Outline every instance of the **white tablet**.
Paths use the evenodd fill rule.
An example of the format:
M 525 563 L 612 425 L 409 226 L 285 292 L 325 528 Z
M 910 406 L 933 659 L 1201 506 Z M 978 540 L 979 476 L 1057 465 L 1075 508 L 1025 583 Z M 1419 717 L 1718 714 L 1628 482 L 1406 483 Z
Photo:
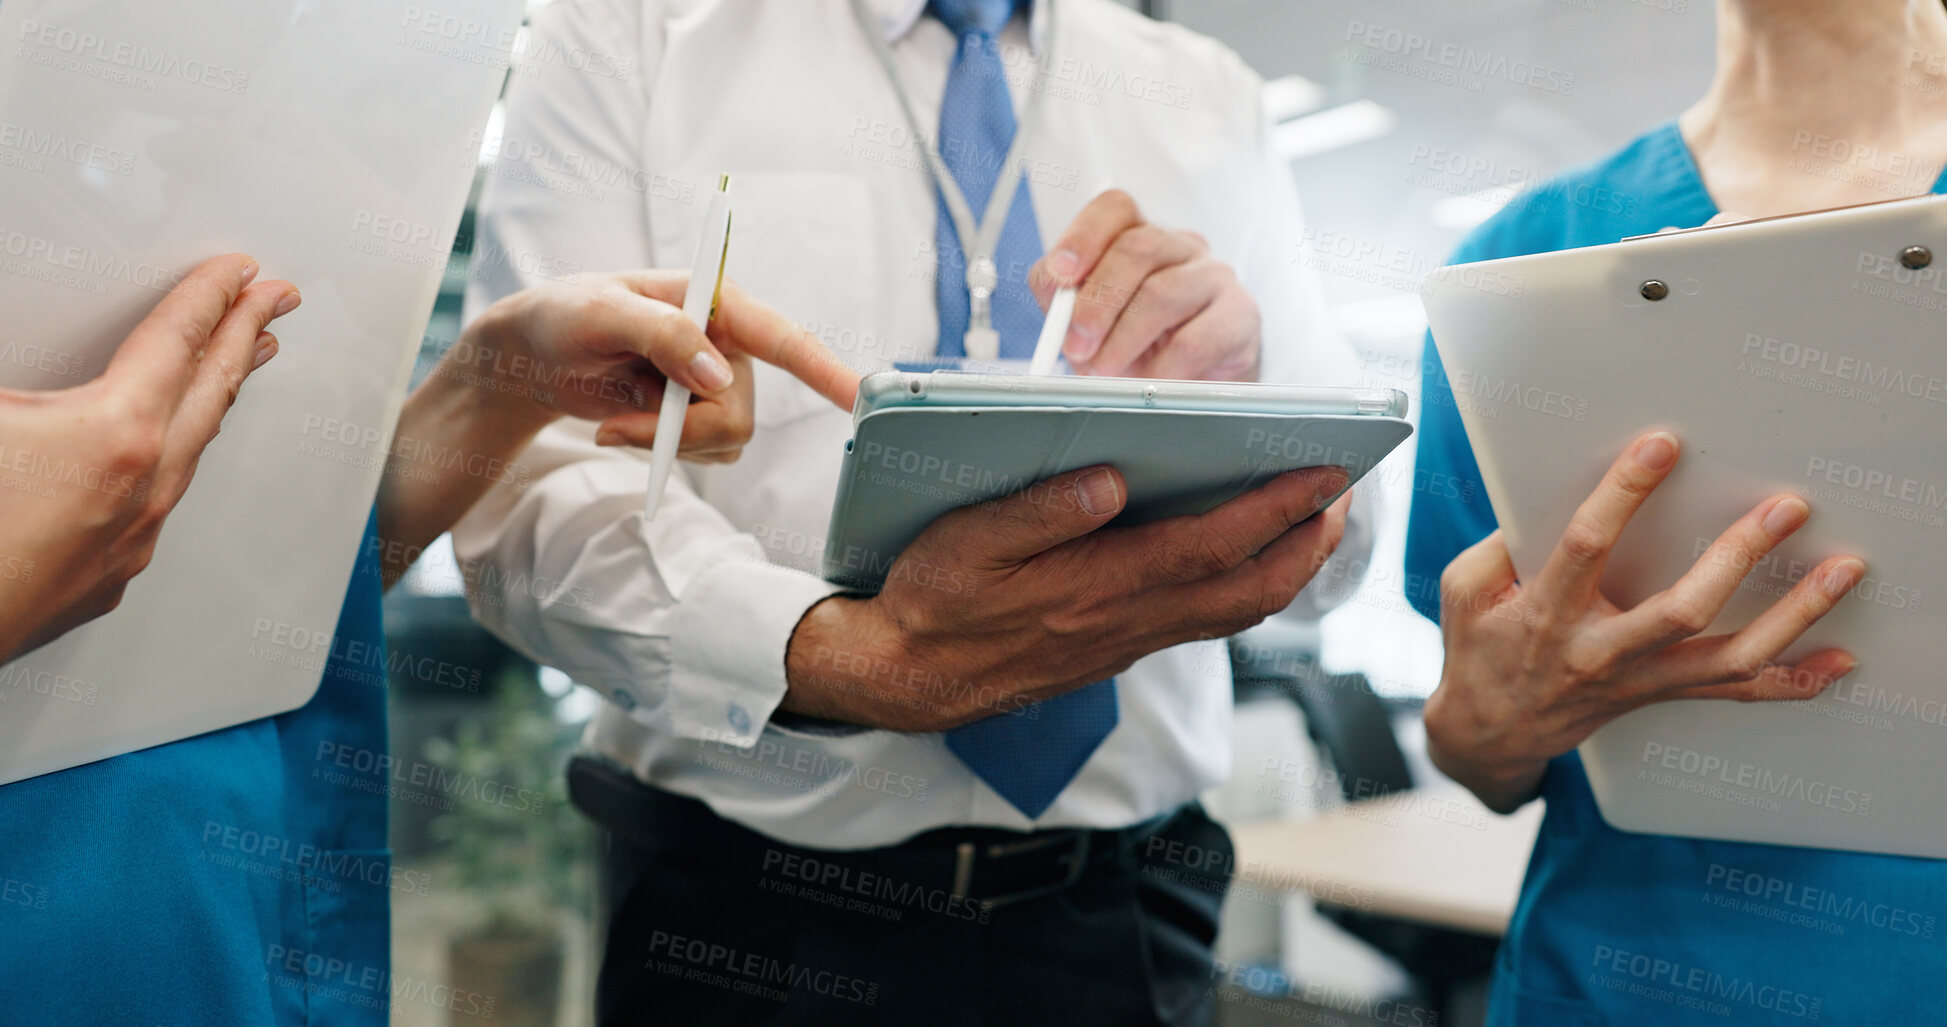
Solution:
M 1947 198 L 1924 198 L 1624 241 L 1618 244 L 1460 266 L 1435 275 L 1425 301 L 1435 340 L 1518 572 L 1537 573 L 1578 505 L 1631 438 L 1658 426 L 1675 431 L 1685 446 L 1679 466 L 1632 521 L 1607 569 L 1604 592 L 1629 606 L 1675 582 L 1719 533 L 1769 494 L 1799 493 L 1813 509 L 1809 524 L 1753 569 L 1713 631 L 1745 625 L 1826 556 L 1851 552 L 1867 561 L 1867 579 L 1786 656 L 1842 644 L 1860 657 L 1860 668 L 1813 700 L 1778 704 L 1679 701 L 1646 707 L 1606 725 L 1581 750 L 1602 815 L 1618 829 L 1947 858 L 1947 680 L 1939 673 L 1947 632 Z
M 862 383 L 833 511 L 822 570 L 827 580 L 860 590 L 876 590 L 900 553 L 932 520 L 959 507 L 1010 494 L 1047 477 L 1096 464 L 1114 465 L 1125 478 L 1131 498 L 1116 523 L 1134 523 L 1207 511 L 1287 471 L 1321 464 L 1346 467 L 1355 483 L 1411 434 L 1404 393 L 1391 390 L 1081 377 L 890 371 L 870 375 Z

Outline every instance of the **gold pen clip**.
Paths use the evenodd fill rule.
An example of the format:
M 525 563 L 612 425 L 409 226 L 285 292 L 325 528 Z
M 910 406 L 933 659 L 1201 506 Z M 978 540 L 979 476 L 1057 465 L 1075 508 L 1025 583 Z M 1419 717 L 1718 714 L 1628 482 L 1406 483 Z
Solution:
M 728 211 L 726 215 L 724 244 L 720 256 L 715 285 L 712 296 L 710 309 L 705 324 L 706 328 L 714 318 L 720 302 L 727 261 L 727 256 L 731 231 L 734 221 L 734 211 Z M 730 177 L 726 172 L 720 175 L 719 192 L 727 193 Z

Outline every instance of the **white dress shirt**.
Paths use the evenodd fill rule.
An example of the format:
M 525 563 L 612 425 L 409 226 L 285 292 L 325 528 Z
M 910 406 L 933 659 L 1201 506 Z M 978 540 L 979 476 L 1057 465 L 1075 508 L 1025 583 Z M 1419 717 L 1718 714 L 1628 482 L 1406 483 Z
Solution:
M 972 775 L 934 734 L 795 730 L 771 722 L 786 691 L 785 647 L 804 611 L 835 590 L 815 575 L 851 418 L 793 379 L 759 363 L 755 436 L 736 465 L 681 467 L 653 524 L 642 521 L 647 454 L 594 447 L 588 424 L 552 426 L 521 456 L 525 487 L 497 486 L 454 530 L 475 616 L 514 647 L 609 696 L 585 741 L 658 787 L 704 800 L 720 815 L 786 842 L 832 849 L 880 847 L 942 825 L 1121 828 L 1185 804 L 1229 773 L 1231 694 L 1227 653 L 1219 640 L 1180 646 L 1150 655 L 1119 676 L 1120 723 L 1049 810 L 1032 822 Z M 468 313 L 526 285 L 588 271 L 689 266 L 708 190 L 730 172 L 735 216 L 727 272 L 751 294 L 786 312 L 857 369 L 931 355 L 938 337 L 933 287 L 936 193 L 880 65 L 845 0 L 559 0 L 539 15 L 510 89 L 504 139 L 482 201 Z M 1353 384 L 1357 371 L 1297 261 L 1302 218 L 1287 165 L 1268 147 L 1258 77 L 1221 44 L 1100 0 L 1039 0 L 999 40 L 1018 111 L 1051 16 L 1060 20 L 1039 119 L 1027 125 L 1022 161 L 1044 244 L 1056 239 L 1107 176 L 1133 195 L 1154 223 L 1199 231 L 1260 303 L 1265 381 Z M 874 0 L 872 7 L 921 119 L 935 125 L 956 39 L 915 0 Z M 1341 556 L 1362 556 L 1370 536 L 1354 529 Z M 1307 594 L 1286 615 L 1314 619 L 1322 612 Z

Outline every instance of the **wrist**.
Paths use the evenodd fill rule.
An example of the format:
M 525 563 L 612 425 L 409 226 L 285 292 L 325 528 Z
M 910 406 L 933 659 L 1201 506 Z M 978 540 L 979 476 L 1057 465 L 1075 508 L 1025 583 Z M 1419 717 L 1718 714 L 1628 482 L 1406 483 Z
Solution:
M 1424 712 L 1429 759 L 1437 769 L 1465 787 L 1490 809 L 1501 814 L 1510 813 L 1537 796 L 1549 760 L 1545 757 L 1496 755 L 1480 729 L 1456 725 L 1448 688 L 1444 683 L 1429 700 Z
M 545 402 L 533 379 L 538 369 L 528 349 L 525 315 L 528 304 L 525 292 L 494 302 L 465 328 L 424 385 L 471 422 L 487 426 L 497 434 L 518 439 L 521 446 L 561 415 Z
M 900 679 L 911 676 L 910 661 L 903 657 L 896 624 L 881 616 L 874 598 L 834 595 L 815 604 L 802 616 L 788 643 L 786 654 L 787 691 L 779 709 L 800 715 L 881 729 L 908 732 L 932 732 L 950 725 L 951 719 L 936 701 L 900 684 Z
M 1510 814 L 1538 796 L 1548 760 L 1488 761 L 1472 759 L 1435 740 L 1429 732 L 1427 755 L 1436 768 L 1466 788 L 1489 809 L 1499 814 Z

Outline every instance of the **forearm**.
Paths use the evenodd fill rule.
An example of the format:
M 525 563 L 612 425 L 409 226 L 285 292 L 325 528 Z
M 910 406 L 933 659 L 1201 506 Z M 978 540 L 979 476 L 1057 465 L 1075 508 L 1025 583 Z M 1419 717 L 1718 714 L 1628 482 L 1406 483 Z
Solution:
M 779 709 L 794 714 L 866 727 L 905 731 L 933 730 L 927 709 L 907 703 L 885 701 L 888 682 L 901 662 L 882 653 L 883 641 L 862 624 L 865 600 L 835 595 L 810 607 L 793 631 L 786 653 L 787 690 Z
M 518 382 L 504 381 L 493 372 L 504 363 L 493 358 L 512 321 L 501 307 L 489 309 L 469 327 L 405 403 L 378 495 L 378 532 L 383 542 L 382 576 L 387 588 L 403 575 L 417 554 L 464 515 L 494 484 L 523 477 L 515 458 L 556 415 L 530 397 Z

